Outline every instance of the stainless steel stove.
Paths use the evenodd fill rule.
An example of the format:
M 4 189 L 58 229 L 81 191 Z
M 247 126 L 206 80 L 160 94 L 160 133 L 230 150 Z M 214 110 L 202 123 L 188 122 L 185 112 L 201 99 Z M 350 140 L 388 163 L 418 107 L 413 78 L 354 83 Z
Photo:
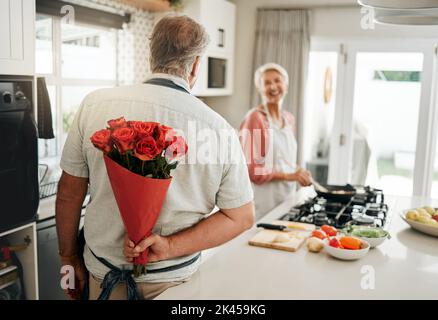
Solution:
M 316 197 L 307 201 L 303 204 L 292 209 L 280 219 L 282 220 L 309 223 L 321 226 L 325 224 L 334 226 L 337 228 L 342 228 L 351 225 L 363 225 L 381 227 L 385 227 L 388 221 L 388 207 L 384 201 L 384 195 L 382 190 L 372 188 L 368 186 L 354 186 L 355 193 L 350 197 L 341 196 L 338 200 L 334 194 L 327 198 L 320 194 Z

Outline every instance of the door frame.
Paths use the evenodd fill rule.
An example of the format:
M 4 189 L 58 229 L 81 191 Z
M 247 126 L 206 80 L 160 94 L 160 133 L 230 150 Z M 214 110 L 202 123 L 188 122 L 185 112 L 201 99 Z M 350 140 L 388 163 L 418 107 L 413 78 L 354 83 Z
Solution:
M 344 96 L 342 94 L 344 85 L 345 73 L 345 54 L 342 49 L 343 47 L 342 41 L 330 39 L 312 39 L 311 44 L 311 51 L 330 52 L 335 52 L 338 54 L 337 59 L 337 68 L 336 72 L 337 76 L 336 80 L 335 107 L 335 112 L 330 140 L 330 147 L 328 163 L 328 184 L 338 184 L 338 178 L 340 174 L 340 167 L 337 163 L 337 155 L 339 152 L 339 138 L 341 134 L 341 128 L 344 121 L 342 107 L 344 105 L 343 100 Z

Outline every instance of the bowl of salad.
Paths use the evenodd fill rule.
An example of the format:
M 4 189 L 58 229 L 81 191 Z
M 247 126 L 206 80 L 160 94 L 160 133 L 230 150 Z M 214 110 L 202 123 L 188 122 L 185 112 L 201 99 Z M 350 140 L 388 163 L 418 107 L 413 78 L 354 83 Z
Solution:
M 347 227 L 347 228 L 343 230 L 347 234 L 363 240 L 369 243 L 371 248 L 377 247 L 383 243 L 386 239 L 390 239 L 390 234 L 382 228 L 377 227 L 361 226 L 356 226 L 352 225 Z

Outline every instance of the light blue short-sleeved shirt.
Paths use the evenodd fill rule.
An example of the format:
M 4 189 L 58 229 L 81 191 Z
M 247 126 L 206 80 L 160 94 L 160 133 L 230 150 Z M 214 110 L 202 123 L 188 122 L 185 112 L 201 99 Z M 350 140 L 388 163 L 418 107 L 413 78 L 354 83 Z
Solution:
M 97 150 L 90 142 L 90 138 L 93 133 L 105 127 L 108 120 L 124 116 L 126 120 L 153 121 L 175 128 L 185 135 L 188 145 L 188 153 L 186 157 L 172 173 L 173 179 L 159 218 L 153 232 L 166 236 L 195 225 L 211 213 L 216 206 L 223 209 L 237 208 L 252 201 L 253 194 L 243 154 L 235 131 L 223 118 L 194 96 L 171 88 L 147 84 L 98 90 L 88 95 L 79 108 L 65 144 L 61 161 L 61 168 L 70 175 L 89 178 L 91 199 L 85 213 L 85 236 L 87 244 L 84 255 L 85 262 L 89 271 L 98 278 L 103 278 L 108 269 L 93 257 L 89 248 L 98 256 L 103 257 L 115 266 L 129 268 L 122 253 L 125 230 L 108 178 L 101 151 Z M 163 273 L 152 273 L 135 280 L 153 282 L 174 281 L 187 279 L 198 269 L 199 261 L 181 269 Z M 188 256 L 148 264 L 148 269 L 162 268 L 173 265 L 179 264 L 192 258 L 196 254 Z M 153 78 L 166 78 L 187 89 L 188 85 L 183 79 L 165 74 L 152 74 Z

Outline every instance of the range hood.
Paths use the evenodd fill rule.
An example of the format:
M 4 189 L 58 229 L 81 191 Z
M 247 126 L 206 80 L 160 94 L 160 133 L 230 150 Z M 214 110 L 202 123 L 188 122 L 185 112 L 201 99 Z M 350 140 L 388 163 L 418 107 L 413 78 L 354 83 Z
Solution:
M 365 7 L 372 8 L 374 11 L 374 16 L 375 22 L 384 24 L 405 25 L 438 25 L 438 0 L 358 0 L 359 4 Z

